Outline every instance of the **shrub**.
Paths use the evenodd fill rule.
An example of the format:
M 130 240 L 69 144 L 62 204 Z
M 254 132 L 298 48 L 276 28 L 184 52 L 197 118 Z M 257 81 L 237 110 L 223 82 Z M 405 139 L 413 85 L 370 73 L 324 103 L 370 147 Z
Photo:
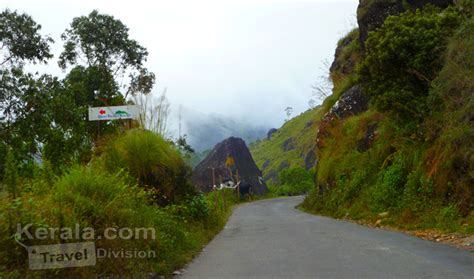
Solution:
M 3 200 L 0 207 L 2 214 L 8 222 L 0 222 L 0 271 L 16 269 L 27 273 L 27 259 L 24 255 L 24 249 L 13 241 L 13 235 L 16 229 L 16 224 L 33 224 L 32 229 L 40 227 L 63 228 L 75 228 L 77 223 L 82 228 L 90 227 L 94 229 L 96 236 L 101 236 L 106 228 L 154 228 L 156 239 L 117 239 L 109 240 L 95 237 L 96 248 L 111 249 L 115 251 L 123 250 L 155 251 L 158 258 L 142 259 L 123 259 L 105 258 L 98 261 L 96 267 L 77 270 L 75 276 L 85 278 L 96 277 L 98 271 L 104 274 L 112 273 L 140 275 L 152 271 L 162 274 L 170 274 L 177 266 L 187 261 L 186 253 L 196 248 L 192 242 L 195 237 L 190 237 L 191 228 L 181 221 L 180 217 L 172 214 L 167 210 L 148 203 L 146 193 L 139 187 L 129 184 L 129 180 L 124 173 L 118 173 L 112 174 L 96 166 L 74 167 L 61 177 L 57 179 L 48 194 L 39 196 L 26 192 L 16 199 Z M 29 275 L 46 277 L 57 276 L 62 277 L 68 275 L 69 270 L 53 270 Z M 28 246 L 34 245 L 57 244 L 57 240 L 18 239 Z M 202 229 L 193 233 L 202 233 Z
M 170 205 L 165 208 L 174 215 L 178 216 L 186 221 L 198 221 L 206 219 L 210 214 L 210 209 L 208 205 L 208 201 L 206 199 L 204 195 L 200 194 L 190 198 L 186 199 L 179 204 Z
M 281 186 L 277 187 L 276 190 L 277 194 L 282 195 L 296 195 L 305 194 L 311 190 L 314 186 L 313 178 L 313 174 L 300 167 L 296 167 L 294 168 L 290 168 L 282 171 L 279 176 L 279 181 Z
M 114 172 L 123 169 L 129 173 L 140 185 L 149 191 L 154 202 L 164 205 L 184 199 L 186 196 L 195 194 L 195 189 L 189 182 L 190 170 L 186 165 L 177 149 L 158 135 L 148 131 L 142 130 L 133 130 L 128 132 L 124 135 L 112 140 L 102 155 L 102 160 L 105 166 L 109 171 Z
M 391 165 L 381 172 L 379 180 L 376 185 L 373 194 L 374 204 L 376 209 L 383 210 L 391 207 L 396 205 L 401 196 L 406 180 L 406 172 L 403 160 L 401 156 L 396 157 Z
M 458 13 L 453 9 L 441 10 L 431 7 L 427 7 L 422 10 L 409 11 L 397 16 L 388 17 L 381 28 L 374 32 L 369 33 L 366 43 L 366 55 L 358 71 L 358 75 L 367 93 L 371 96 L 373 102 L 379 110 L 393 112 L 403 119 L 409 119 L 414 117 L 419 119 L 427 112 L 426 99 L 432 80 L 436 78 L 443 64 L 442 55 L 446 48 L 447 40 L 457 26 L 460 19 Z

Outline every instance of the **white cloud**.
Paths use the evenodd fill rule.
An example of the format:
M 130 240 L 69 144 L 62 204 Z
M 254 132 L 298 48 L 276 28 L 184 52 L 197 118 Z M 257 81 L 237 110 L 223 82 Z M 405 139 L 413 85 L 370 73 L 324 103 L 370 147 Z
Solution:
M 246 118 L 256 123 L 278 126 L 284 118 L 283 108 L 291 105 L 297 113 L 305 110 L 311 94 L 310 86 L 321 73 L 322 60 L 331 61 L 337 40 L 352 26 L 358 0 L 333 1 L 327 0 L 289 1 L 254 0 L 225 1 L 221 0 L 188 1 L 176 0 L 152 1 L 138 0 L 130 1 L 94 0 L 71 1 L 57 0 L 0 0 L 0 6 L 26 12 L 43 26 L 43 33 L 50 34 L 57 42 L 53 49 L 57 57 L 61 50 L 60 34 L 68 27 L 73 17 L 86 15 L 93 9 L 110 14 L 123 21 L 130 29 L 130 35 L 149 50 L 148 67 L 157 74 L 156 93 L 168 86 L 169 97 L 174 104 L 181 104 L 203 112 L 227 113 L 231 109 L 236 118 Z M 39 69 L 60 75 L 55 60 Z

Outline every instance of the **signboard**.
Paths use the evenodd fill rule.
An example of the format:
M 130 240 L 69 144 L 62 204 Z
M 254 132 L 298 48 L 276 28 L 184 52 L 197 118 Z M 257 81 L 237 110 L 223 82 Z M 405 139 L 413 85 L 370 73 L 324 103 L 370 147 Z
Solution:
M 110 106 L 106 107 L 89 107 L 89 121 L 113 120 L 128 119 L 133 119 L 139 117 L 139 110 L 138 106 Z

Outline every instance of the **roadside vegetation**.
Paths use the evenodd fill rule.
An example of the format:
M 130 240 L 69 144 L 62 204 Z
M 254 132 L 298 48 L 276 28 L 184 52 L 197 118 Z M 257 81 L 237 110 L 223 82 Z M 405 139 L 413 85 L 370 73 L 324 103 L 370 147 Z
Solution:
M 289 168 L 281 171 L 279 175 L 278 181 L 279 185 L 271 185 L 269 189 L 271 193 L 277 196 L 288 196 L 303 195 L 309 193 L 314 186 L 314 180 L 313 182 L 314 175 L 314 171 L 307 171 L 303 168 L 299 167 L 295 167 L 293 168 Z
M 148 51 L 128 36 L 128 28 L 116 18 L 93 11 L 89 15 L 75 18 L 63 34 L 64 48 L 57 62 L 67 75 L 62 79 L 47 74 L 29 73 L 24 66 L 34 64 L 46 64 L 53 58 L 50 49 L 51 38 L 41 35 L 41 26 L 28 15 L 4 9 L 0 14 L 0 38 L 2 45 L 0 61 L 0 278 L 78 277 L 131 277 L 168 276 L 188 262 L 223 227 L 233 205 L 239 201 L 233 193 L 226 193 L 226 207 L 221 203 L 215 204 L 214 193 L 206 196 L 199 193 L 189 181 L 191 170 L 184 160 L 193 151 L 184 138 L 173 140 L 164 137 L 167 103 L 163 99 L 155 106 L 142 101 L 147 99 L 155 81 L 154 75 L 145 68 Z M 28 264 L 28 252 L 24 246 L 82 242 L 95 242 L 96 247 L 110 251 L 136 251 L 153 252 L 150 257 L 107 257 L 98 259 L 95 266 L 68 269 L 30 270 Z M 98 124 L 87 120 L 88 106 L 126 105 L 135 103 L 141 105 L 142 117 L 137 121 L 105 121 Z M 138 228 L 153 229 L 154 237 L 131 239 L 122 238 L 110 239 L 98 238 L 109 228 L 116 229 L 125 228 L 133 230 Z M 77 225 L 81 231 L 71 239 L 63 239 L 56 233 L 53 238 L 37 239 L 34 232 L 68 228 L 74 230 Z M 85 228 L 93 228 L 95 237 L 83 234 Z M 34 235 L 32 240 L 26 232 L 18 233 L 18 225 Z
M 335 217 L 369 221 L 374 224 L 409 229 L 435 229 L 446 232 L 474 233 L 473 197 L 474 193 L 474 124 L 473 120 L 474 84 L 474 21 L 472 17 L 472 5 L 467 0 L 445 10 L 429 7 L 388 17 L 382 27 L 370 33 L 365 45 L 365 54 L 350 44 L 344 52 L 344 57 L 355 57 L 357 67 L 350 73 L 332 72 L 335 98 L 348 87 L 358 83 L 370 97 L 369 109 L 361 114 L 334 121 L 319 131 L 322 142 L 317 150 L 316 187 L 302 205 L 306 210 Z M 346 52 L 354 52 L 353 56 Z
M 460 1 L 455 5 L 443 10 L 428 5 L 422 9 L 412 9 L 397 16 L 389 16 L 380 28 L 369 33 L 363 52 L 357 27 L 339 41 L 330 75 L 334 87 L 331 94 L 318 106 L 286 122 L 270 139 L 262 140 L 250 145 L 252 155 L 276 194 L 290 195 L 294 193 L 284 177 L 298 168 L 314 170 L 311 191 L 301 207 L 308 212 L 356 220 L 360 222 L 411 230 L 431 230 L 472 235 L 474 231 L 473 197 L 474 133 L 473 111 L 474 73 L 473 10 L 472 1 Z M 358 84 L 369 100 L 368 107 L 364 111 L 343 116 L 335 115 L 332 110 L 344 94 Z M 313 149 L 316 154 L 312 166 L 304 161 Z
M 156 135 L 142 130 L 132 130 L 123 135 L 110 140 L 113 144 L 108 144 L 102 153 L 95 156 L 89 164 L 72 166 L 65 169 L 59 174 L 55 173 L 48 162 L 33 167 L 34 175 L 27 178 L 15 175 L 18 163 L 9 161 L 5 170 L 7 174 L 4 184 L 7 188 L 1 197 L 0 248 L 0 276 L 13 278 L 55 276 L 66 276 L 72 272 L 79 277 L 85 278 L 112 274 L 145 276 L 149 273 L 168 275 L 188 262 L 224 225 L 231 208 L 238 201 L 234 193 L 227 193 L 226 208 L 223 207 L 221 199 L 216 209 L 214 195 L 205 196 L 196 192 L 189 184 L 187 171 L 179 172 L 184 166 L 177 149 Z M 28 270 L 28 255 L 25 249 L 17 243 L 14 238 L 27 246 L 49 244 L 57 244 L 59 240 L 29 240 L 26 235 L 16 236 L 17 224 L 33 224 L 29 230 L 33 232 L 39 228 L 75 228 L 77 223 L 82 228 L 93 228 L 96 235 L 103 235 L 105 228 L 153 228 L 156 234 L 156 239 L 119 239 L 113 240 L 99 239 L 95 240 L 97 248 L 110 249 L 116 251 L 125 250 L 152 251 L 156 252 L 156 258 L 142 259 L 122 259 L 106 258 L 98 260 L 95 267 L 38 271 Z M 163 176 L 174 180 L 159 180 L 160 176 L 154 177 L 146 168 L 154 168 L 156 172 L 177 171 L 175 176 Z M 154 180 L 146 182 L 142 181 L 141 173 L 149 175 Z M 133 159 L 128 157 L 127 150 L 134 150 Z M 121 165 L 121 162 L 134 163 Z M 76 239 L 70 242 L 85 241 Z M 117 151 L 118 146 L 124 152 Z M 116 164 L 110 164 L 111 158 Z M 160 148 L 153 149 L 152 145 Z

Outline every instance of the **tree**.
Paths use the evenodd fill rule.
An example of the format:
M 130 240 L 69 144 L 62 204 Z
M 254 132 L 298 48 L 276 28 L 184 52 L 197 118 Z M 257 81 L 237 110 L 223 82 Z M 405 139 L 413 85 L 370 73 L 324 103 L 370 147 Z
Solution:
M 17 162 L 24 163 L 31 160 L 32 155 L 37 151 L 37 144 L 34 137 L 26 137 L 25 134 L 31 135 L 31 128 L 36 127 L 37 123 L 32 122 L 24 129 L 19 129 L 17 123 L 18 115 L 32 109 L 24 100 L 25 93 L 31 91 L 36 84 L 35 80 L 33 75 L 24 72 L 24 65 L 28 63 L 46 63 L 51 56 L 49 44 L 53 42 L 52 38 L 40 35 L 41 26 L 34 21 L 31 17 L 25 14 L 20 14 L 7 9 L 0 13 L 0 41 L 1 45 L 0 52 L 0 144 L 0 174 L 3 178 L 6 154 L 6 150 L 10 149 Z
M 293 108 L 291 107 L 287 107 L 286 109 L 285 107 L 285 112 L 287 116 L 286 122 L 287 121 L 290 119 L 290 118 L 293 111 Z
M 1 78 L 0 85 L 0 121 L 4 121 L 11 116 L 11 112 L 10 107 L 22 93 L 23 90 L 30 79 L 23 71 L 23 67 L 25 63 L 46 63 L 51 56 L 49 44 L 54 41 L 49 37 L 40 35 L 41 25 L 39 25 L 29 16 L 25 14 L 19 14 L 6 9 L 0 15 L 0 41 L 1 45 L 0 52 L 1 57 L 0 64 L 0 74 Z
M 68 65 L 81 65 L 87 68 L 95 67 L 100 74 L 103 75 L 104 80 L 121 78 L 128 74 L 129 84 L 126 88 L 124 95 L 124 100 L 130 95 L 134 95 L 140 93 L 146 94 L 150 93 L 156 77 L 143 66 L 148 54 L 147 50 L 135 41 L 129 38 L 128 29 L 121 21 L 109 15 L 100 14 L 95 9 L 87 16 L 83 16 L 74 18 L 69 29 L 64 32 L 61 37 L 64 42 L 64 49 L 59 58 L 59 65 L 62 69 L 66 69 Z M 113 98 L 118 93 L 112 90 L 108 91 L 104 89 L 103 95 Z
M 17 166 L 12 152 L 10 148 L 9 150 L 8 148 L 6 156 L 5 168 L 5 172 L 3 180 L 4 184 L 6 187 L 7 192 L 15 199 L 18 195 L 18 179 Z
M 155 81 L 155 76 L 144 67 L 148 53 L 144 47 L 140 45 L 136 41 L 129 38 L 128 29 L 121 21 L 109 15 L 100 14 L 95 10 L 88 15 L 74 18 L 70 26 L 61 36 L 64 43 L 64 48 L 59 58 L 59 65 L 64 71 L 69 66 L 73 66 L 64 81 L 65 90 L 74 103 L 82 112 L 81 123 L 77 123 L 76 130 L 81 132 L 88 142 L 97 141 L 99 132 L 102 135 L 115 132 L 122 127 L 120 122 L 104 122 L 98 126 L 94 123 L 87 123 L 87 106 L 103 106 L 126 105 L 128 96 L 146 95 L 150 93 Z M 118 81 L 128 78 L 128 84 L 123 86 Z
M 332 94 L 333 85 L 332 81 L 330 77 L 330 66 L 329 62 L 327 60 L 323 61 L 322 60 L 323 67 L 321 67 L 321 70 L 325 73 L 322 75 L 318 76 L 316 81 L 311 85 L 312 91 L 312 96 L 318 100 L 322 101 Z
M 18 67 L 23 65 L 23 63 L 27 61 L 31 63 L 44 63 L 52 57 L 49 44 L 54 42 L 49 36 L 40 36 L 41 25 L 37 24 L 29 15 L 12 12 L 8 9 L 5 9 L 0 15 L 0 41 L 2 45 L 0 51 L 3 57 L 0 64 L 3 67 L 9 64 Z

